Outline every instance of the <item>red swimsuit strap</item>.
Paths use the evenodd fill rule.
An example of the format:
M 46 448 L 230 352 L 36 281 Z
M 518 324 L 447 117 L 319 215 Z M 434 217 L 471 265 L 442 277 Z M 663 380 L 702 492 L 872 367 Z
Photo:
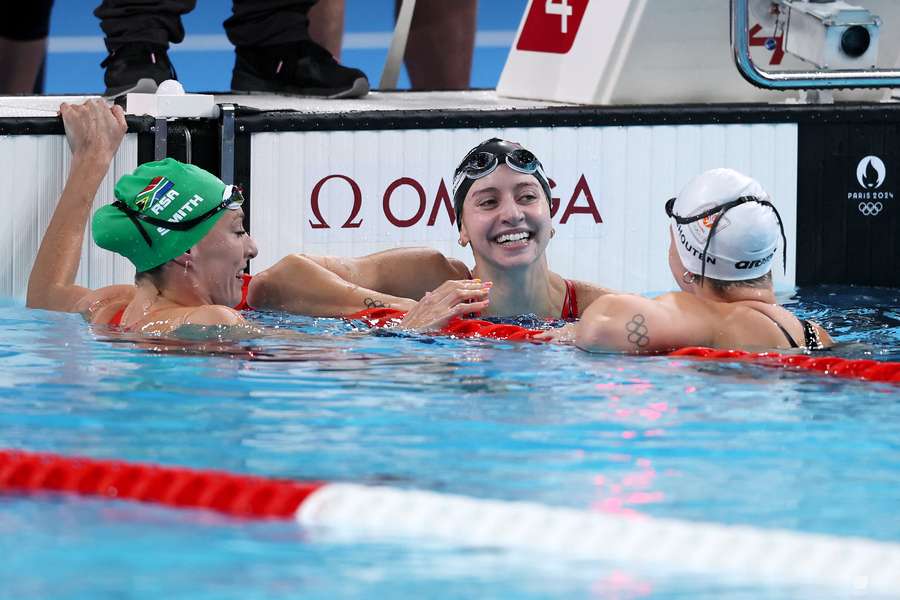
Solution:
M 575 284 L 570 280 L 564 279 L 566 290 L 561 317 L 562 320 L 573 320 L 579 318 L 578 305 Z
M 251 306 L 248 305 L 247 300 L 249 285 L 252 278 L 251 274 L 244 273 L 242 276 L 241 300 L 239 304 L 235 306 L 235 310 L 253 310 Z
M 125 311 L 127 307 L 127 305 L 117 311 L 113 316 L 108 323 L 109 326 L 119 327 Z

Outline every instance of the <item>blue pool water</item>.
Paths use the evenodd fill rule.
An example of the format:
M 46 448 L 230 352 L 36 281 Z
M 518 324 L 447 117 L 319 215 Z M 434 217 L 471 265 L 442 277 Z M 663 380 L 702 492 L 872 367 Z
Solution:
M 102 329 L 90 330 L 77 316 L 31 311 L 9 301 L 0 305 L 0 447 L 218 469 L 276 477 L 376 483 L 487 498 L 525 500 L 593 510 L 900 541 L 900 387 L 748 365 L 587 354 L 572 348 L 366 334 L 343 321 L 252 312 L 254 321 L 300 334 L 232 343 L 181 341 L 140 344 Z M 424 540 L 359 540 L 346 532 L 308 531 L 289 523 L 245 523 L 205 513 L 57 496 L 0 496 L 0 598 L 326 598 L 387 597 L 468 598 L 840 598 L 846 591 L 777 587 L 621 565 L 567 561 L 546 555 L 444 546 Z M 828 326 L 842 343 L 838 355 L 900 361 L 900 290 L 820 287 L 801 291 L 790 307 Z

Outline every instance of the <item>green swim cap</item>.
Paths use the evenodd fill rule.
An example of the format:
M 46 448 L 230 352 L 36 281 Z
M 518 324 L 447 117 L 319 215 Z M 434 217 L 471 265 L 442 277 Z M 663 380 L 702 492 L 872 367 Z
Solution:
M 114 193 L 116 201 L 95 211 L 92 221 L 93 239 L 97 245 L 126 257 L 134 264 L 139 273 L 163 264 L 179 256 L 199 242 L 213 227 L 222 215 L 225 208 L 237 209 L 243 201 L 239 190 L 233 186 L 226 186 L 219 178 L 198 167 L 169 158 L 140 165 L 133 173 L 123 176 L 116 184 Z

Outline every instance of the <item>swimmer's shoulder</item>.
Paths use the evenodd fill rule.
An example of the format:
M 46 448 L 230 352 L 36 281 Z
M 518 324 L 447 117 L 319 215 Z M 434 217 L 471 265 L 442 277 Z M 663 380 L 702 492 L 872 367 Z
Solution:
M 207 326 L 222 325 L 226 326 L 243 324 L 247 322 L 238 311 L 230 307 L 222 305 L 204 305 L 206 306 L 194 307 L 187 309 L 181 309 L 185 311 L 181 323 L 184 325 L 196 325 Z
M 705 300 L 687 292 L 679 291 L 667 293 L 655 298 L 654 301 L 664 308 L 669 317 L 677 322 L 679 327 L 696 332 L 699 338 L 706 339 L 711 336 L 716 324 L 722 316 L 717 303 Z M 708 343 L 696 340 L 692 343 Z
M 114 285 L 93 290 L 86 294 L 77 301 L 72 312 L 79 312 L 90 323 L 109 323 L 116 314 L 126 308 L 135 297 L 136 289 L 135 285 Z
M 806 347 L 806 337 L 804 327 L 800 319 L 789 310 L 779 305 L 753 301 L 725 304 L 731 310 L 730 319 L 737 328 L 743 329 L 746 335 L 757 337 L 767 337 L 771 342 L 770 347 L 784 348 L 791 347 L 781 328 L 782 327 L 787 331 L 798 345 L 802 347 Z M 834 346 L 834 341 L 821 325 L 810 321 L 824 347 Z M 765 344 L 765 340 L 760 339 L 758 343 Z
M 183 326 L 193 325 L 198 326 L 233 326 L 246 324 L 246 320 L 234 308 L 218 305 L 206 305 L 195 307 L 170 307 L 152 311 L 135 321 L 123 324 L 127 329 L 150 335 L 168 334 Z

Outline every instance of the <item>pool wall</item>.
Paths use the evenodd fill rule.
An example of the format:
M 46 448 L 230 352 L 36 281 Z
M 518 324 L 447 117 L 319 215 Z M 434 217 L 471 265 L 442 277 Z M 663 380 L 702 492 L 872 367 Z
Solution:
M 427 245 L 471 263 L 470 252 L 457 246 L 449 193 L 453 168 L 461 155 L 479 141 L 494 134 L 521 142 L 540 156 L 552 180 L 555 238 L 548 251 L 553 268 L 567 277 L 582 278 L 620 289 L 648 291 L 673 287 L 665 258 L 668 241 L 662 204 L 701 170 L 726 165 L 756 176 L 772 195 L 784 219 L 788 239 L 787 274 L 776 269 L 776 285 L 835 283 L 900 286 L 900 251 L 895 194 L 900 165 L 896 132 L 900 114 L 896 105 L 872 103 L 829 105 L 702 105 L 619 107 L 588 107 L 503 100 L 488 92 L 460 93 L 374 93 L 362 103 L 250 97 L 217 97 L 217 102 L 235 102 L 234 180 L 244 185 L 249 199 L 248 224 L 261 249 L 250 270 L 259 271 L 289 252 L 356 256 L 396 246 Z M 63 184 L 69 158 L 60 123 L 49 106 L 62 98 L 44 97 L 44 113 L 18 115 L 0 110 L 0 172 L 13 188 L 14 218 L 4 223 L 1 238 L 8 247 L 0 264 L 0 295 L 23 298 L 31 263 Z M 167 154 L 221 173 L 219 119 L 177 119 L 168 121 Z M 96 200 L 98 206 L 112 199 L 112 180 L 139 163 L 154 159 L 156 124 L 150 117 L 129 117 L 130 134 Z M 132 271 L 125 261 L 86 244 L 78 282 L 93 287 L 130 280 Z

